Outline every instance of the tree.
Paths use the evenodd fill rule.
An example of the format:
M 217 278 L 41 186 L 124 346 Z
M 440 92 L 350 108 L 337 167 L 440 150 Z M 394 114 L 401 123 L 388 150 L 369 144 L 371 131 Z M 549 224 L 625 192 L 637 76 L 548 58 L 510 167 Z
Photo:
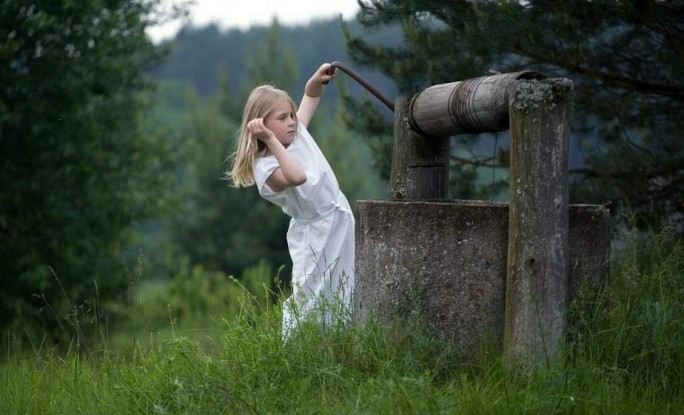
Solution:
M 278 207 L 262 200 L 255 188 L 243 189 L 232 188 L 222 177 L 230 166 L 225 160 L 235 150 L 235 142 L 244 104 L 253 86 L 262 83 L 271 83 L 282 89 L 291 88 L 296 82 L 298 68 L 289 47 L 279 44 L 279 25 L 276 20 L 271 25 L 264 43 L 252 48 L 254 55 L 231 57 L 246 63 L 251 79 L 239 91 L 232 91 L 229 86 L 228 75 L 221 67 L 214 67 L 221 82 L 216 92 L 201 102 L 193 91 L 188 100 L 191 122 L 188 132 L 195 152 L 188 158 L 188 186 L 184 195 L 186 202 L 179 216 L 170 221 L 171 237 L 179 255 L 187 257 L 191 265 L 199 265 L 211 271 L 219 271 L 238 276 L 247 268 L 256 265 L 263 259 L 276 268 L 290 264 L 285 236 L 289 220 Z
M 0 328 L 23 333 L 27 322 L 39 325 L 38 332 L 58 337 L 71 331 L 61 330 L 63 314 L 74 316 L 70 321 L 80 330 L 77 314 L 98 294 L 104 302 L 125 297 L 128 277 L 123 264 L 126 230 L 135 222 L 163 211 L 169 200 L 166 190 L 173 153 L 162 137 L 143 128 L 145 93 L 152 85 L 145 73 L 163 57 L 164 51 L 152 44 L 144 30 L 159 18 L 159 1 L 143 0 L 39 0 L 35 1 L 3 2 L 0 7 L 0 116 L 0 231 L 2 238 L 0 255 Z
M 359 37 L 347 35 L 348 52 L 355 62 L 376 68 L 395 80 L 403 94 L 408 96 L 430 85 L 486 75 L 491 70 L 506 72 L 528 68 L 540 71 L 550 77 L 564 76 L 572 79 L 576 87 L 575 130 L 590 132 L 593 138 L 582 141 L 586 165 L 570 172 L 575 180 L 572 195 L 573 201 L 621 203 L 638 212 L 656 211 L 657 216 L 682 219 L 684 212 L 684 156 L 681 132 L 684 125 L 684 25 L 684 3 L 676 1 L 567 1 L 492 1 L 370 0 L 360 2 L 359 20 L 365 27 L 374 29 L 399 23 L 404 31 L 403 44 L 397 47 L 370 44 Z
M 261 200 L 255 188 L 243 189 L 233 188 L 223 177 L 229 165 L 226 160 L 235 147 L 234 139 L 239 127 L 236 121 L 240 116 L 234 113 L 223 113 L 224 109 L 238 110 L 236 105 L 225 102 L 237 101 L 237 97 L 231 96 L 225 83 L 217 93 L 205 102 L 200 102 L 193 91 L 190 95 L 188 101 L 191 118 L 188 134 L 192 150 L 184 158 L 187 162 L 187 184 L 180 190 L 184 201 L 179 214 L 171 218 L 168 228 L 177 258 L 186 257 L 191 266 L 200 266 L 212 272 L 223 272 L 238 277 L 246 267 L 254 266 L 263 259 L 277 267 L 289 263 L 286 241 L 284 237 L 288 223 L 287 218 L 278 207 Z

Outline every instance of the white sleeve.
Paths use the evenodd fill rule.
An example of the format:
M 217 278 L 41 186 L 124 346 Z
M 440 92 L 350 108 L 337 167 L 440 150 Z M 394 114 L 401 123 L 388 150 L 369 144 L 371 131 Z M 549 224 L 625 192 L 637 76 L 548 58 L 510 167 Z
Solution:
M 256 157 L 253 167 L 253 171 L 257 187 L 260 194 L 271 194 L 275 193 L 266 183 L 267 180 L 279 166 L 277 159 L 273 156 L 266 157 Z

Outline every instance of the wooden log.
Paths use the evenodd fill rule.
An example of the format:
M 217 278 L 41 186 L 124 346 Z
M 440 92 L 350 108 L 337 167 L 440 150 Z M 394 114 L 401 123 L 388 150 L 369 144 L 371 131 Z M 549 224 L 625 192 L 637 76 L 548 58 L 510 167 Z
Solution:
M 508 107 L 508 88 L 511 83 L 523 79 L 539 79 L 543 78 L 542 74 L 527 70 L 519 72 L 494 75 L 432 86 L 415 95 L 411 101 L 409 110 L 411 124 L 414 130 L 426 136 L 443 137 L 464 133 L 476 133 L 491 132 L 507 130 L 509 126 Z
M 395 116 L 389 200 L 419 200 L 442 199 L 447 197 L 449 163 L 449 138 L 441 138 L 427 139 L 416 132 L 410 125 L 408 118 L 408 99 L 399 97 L 395 101 Z
M 568 288 L 568 162 L 570 125 L 573 109 L 573 83 L 566 79 L 549 79 L 536 81 L 516 81 L 511 85 L 509 110 L 511 131 L 510 170 L 510 203 L 504 331 L 504 351 L 510 364 L 542 363 L 556 355 L 565 337 Z

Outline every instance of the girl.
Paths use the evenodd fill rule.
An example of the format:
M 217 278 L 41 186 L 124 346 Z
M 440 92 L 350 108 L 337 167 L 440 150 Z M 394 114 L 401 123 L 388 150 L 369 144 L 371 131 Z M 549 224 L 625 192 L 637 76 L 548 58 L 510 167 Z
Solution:
M 283 303 L 283 336 L 285 340 L 301 318 L 312 316 L 328 323 L 332 321 L 331 305 L 342 305 L 341 311 L 346 314 L 349 310 L 354 281 L 354 216 L 330 166 L 308 131 L 307 127 L 319 103 L 324 84 L 335 77 L 335 68 L 326 63 L 319 68 L 306 83 L 305 92 L 298 109 L 286 92 L 267 85 L 257 87 L 251 92 L 245 107 L 232 169 L 227 175 L 236 187 L 255 185 L 263 198 L 281 207 L 292 218 L 286 235 L 292 263 L 292 296 Z

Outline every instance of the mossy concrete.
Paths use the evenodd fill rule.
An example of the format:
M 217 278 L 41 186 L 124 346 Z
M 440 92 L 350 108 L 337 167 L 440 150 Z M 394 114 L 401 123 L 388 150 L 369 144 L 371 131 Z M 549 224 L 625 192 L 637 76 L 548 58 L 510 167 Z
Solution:
M 357 319 L 362 321 L 372 315 L 382 322 L 394 322 L 418 317 L 441 337 L 454 342 L 465 351 L 474 352 L 487 340 L 496 348 L 500 347 L 503 338 L 509 207 L 506 203 L 471 201 L 411 201 L 357 201 L 355 313 Z M 579 298 L 584 286 L 595 290 L 609 275 L 610 223 L 608 209 L 599 205 L 572 205 L 569 212 L 568 303 Z
M 510 141 L 510 185 L 509 222 L 504 340 L 504 353 L 511 364 L 541 362 L 559 355 L 567 331 L 566 312 L 568 307 L 569 215 L 568 173 L 570 131 L 573 109 L 573 82 L 564 78 L 514 82 L 509 90 Z

